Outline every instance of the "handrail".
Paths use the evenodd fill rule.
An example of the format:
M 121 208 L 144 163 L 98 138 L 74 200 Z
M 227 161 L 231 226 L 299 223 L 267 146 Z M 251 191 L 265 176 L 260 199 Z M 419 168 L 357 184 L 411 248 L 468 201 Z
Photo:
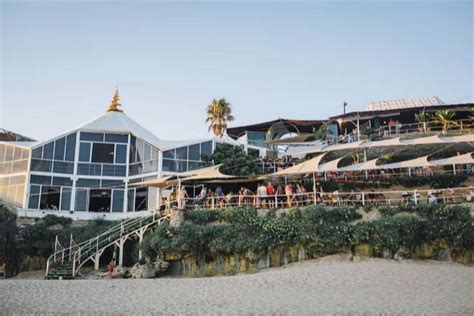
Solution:
M 107 239 L 111 240 L 111 236 L 118 236 L 113 238 L 120 237 L 132 227 L 139 223 L 141 224 L 137 227 L 140 227 L 148 225 L 160 220 L 163 217 L 156 217 L 156 211 L 153 211 L 149 216 L 132 218 L 125 221 L 122 221 L 118 224 L 108 229 L 99 235 L 77 244 L 72 245 L 68 248 L 64 248 L 54 252 L 47 260 L 46 269 L 46 276 L 47 276 L 50 268 L 53 263 L 57 263 L 59 262 L 64 263 L 64 258 L 74 258 L 73 262 L 73 266 L 75 266 L 76 261 L 80 259 L 82 250 L 87 249 L 86 253 L 95 247 L 97 252 L 99 249 L 99 243 Z

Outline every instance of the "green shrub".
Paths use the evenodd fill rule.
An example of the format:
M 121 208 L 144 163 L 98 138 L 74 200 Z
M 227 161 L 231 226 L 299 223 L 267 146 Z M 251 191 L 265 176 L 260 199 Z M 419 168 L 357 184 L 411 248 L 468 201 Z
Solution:
M 194 222 L 192 223 L 203 225 L 214 221 L 217 220 L 217 214 L 216 210 L 210 210 L 205 209 L 201 210 L 196 210 L 188 211 L 184 212 L 184 219 L 187 220 Z

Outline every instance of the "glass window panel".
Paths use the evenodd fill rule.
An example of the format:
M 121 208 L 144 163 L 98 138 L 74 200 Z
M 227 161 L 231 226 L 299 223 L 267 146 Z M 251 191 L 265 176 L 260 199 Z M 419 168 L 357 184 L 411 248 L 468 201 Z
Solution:
M 107 176 L 116 176 L 115 171 L 115 165 L 108 165 L 104 164 L 103 166 L 102 175 Z
M 4 161 L 5 152 L 6 148 L 6 146 L 2 144 L 0 144 L 0 163 Z
M 105 140 L 106 142 L 123 143 L 128 143 L 128 135 L 124 134 L 105 134 Z
M 180 159 L 185 160 L 187 159 L 187 147 L 181 147 L 176 149 L 176 159 Z
M 74 164 L 70 162 L 54 161 L 53 170 L 53 172 L 58 173 L 62 173 L 71 174 L 73 173 L 74 165 Z
M 87 164 L 81 163 L 79 164 L 78 165 L 78 169 L 77 173 L 80 175 L 99 175 L 99 177 L 102 173 L 102 165 L 100 164 Z
M 141 177 L 139 177 L 137 178 L 131 179 L 129 180 L 129 184 L 142 182 L 145 180 Z
M 40 192 L 40 186 L 36 185 L 30 185 L 30 189 L 28 207 L 30 209 L 38 209 L 39 204 Z
M 164 151 L 163 154 L 163 158 L 166 158 L 175 159 L 175 151 L 173 148 L 172 150 Z
M 43 159 L 53 159 L 54 142 L 50 142 L 50 143 L 44 145 L 43 150 Z
M 86 143 L 82 142 L 80 143 L 79 156 L 79 161 L 88 162 L 90 161 L 91 143 Z
M 126 175 L 126 166 L 122 166 L 118 165 L 120 166 L 115 166 L 115 176 L 120 177 L 125 177 Z
M 158 158 L 159 152 L 156 148 L 152 147 L 152 158 L 153 160 L 157 160 Z
M 129 157 L 130 163 L 132 163 L 136 162 L 136 137 L 132 136 L 131 136 L 130 140 Z
M 15 200 L 14 200 L 17 205 L 23 206 L 23 199 L 25 192 L 24 193 L 25 187 L 25 185 L 20 185 L 16 186 L 16 193 Z
M 74 161 L 75 155 L 76 135 L 76 133 L 74 133 L 67 136 L 67 141 L 65 153 L 65 160 L 68 161 Z
M 209 142 L 201 143 L 201 159 L 204 156 L 210 157 L 212 154 L 212 141 L 207 141 Z
M 147 161 L 151 159 L 151 148 L 149 144 L 145 143 L 144 146 L 144 161 Z
M 52 177 L 48 176 L 32 175 L 31 175 L 30 179 L 30 183 L 32 184 L 36 184 L 51 185 L 51 183 Z
M 136 144 L 136 148 L 137 152 L 136 161 L 139 162 L 143 161 L 144 153 L 144 142 L 138 139 L 137 138 Z
M 31 164 L 31 171 L 32 171 L 51 172 L 52 168 L 52 161 L 46 160 L 44 160 L 32 159 Z
M 80 140 L 93 141 L 103 142 L 104 134 L 98 133 L 81 132 L 80 135 Z
M 75 211 L 86 211 L 87 209 L 87 202 L 88 194 L 87 189 L 76 189 L 75 202 Z
M 127 205 L 127 211 L 130 212 L 134 212 L 134 205 L 135 189 L 129 189 L 127 195 L 128 202 Z
M 72 190 L 73 189 L 64 187 L 62 188 L 61 199 L 61 210 L 70 210 L 71 206 L 71 194 Z
M 22 154 L 22 159 L 28 159 L 29 157 L 29 150 L 25 149 L 23 149 Z
M 57 139 L 55 142 L 55 146 L 54 159 L 57 160 L 64 160 L 64 154 L 66 139 L 64 136 L 63 138 Z
M 163 167 L 162 165 L 163 171 L 167 171 L 172 172 L 176 171 L 175 162 L 174 160 L 164 159 L 163 160 Z
M 187 170 L 187 161 L 183 160 L 184 161 L 179 160 L 181 161 L 177 161 L 177 171 L 180 172 L 186 172 Z
M 91 162 L 106 163 L 113 163 L 114 161 L 114 147 L 116 147 L 112 144 L 94 143 L 93 144 Z
M 193 160 L 197 161 L 200 160 L 200 144 L 197 144 L 189 146 L 189 160 Z
M 127 149 L 127 145 L 116 145 L 115 163 L 126 163 L 126 157 Z
M 113 212 L 123 212 L 124 194 L 124 190 L 113 190 L 112 213 Z
M 146 188 L 136 188 L 135 199 L 135 211 L 147 210 L 148 208 L 148 189 Z
M 5 157 L 4 161 L 6 162 L 14 160 L 13 159 L 13 155 L 14 147 L 12 146 L 6 146 L 6 150 Z
M 13 160 L 21 160 L 22 154 L 22 148 L 18 147 L 14 147 L 14 151 Z
M 193 170 L 198 169 L 203 167 L 205 165 L 201 162 L 189 161 L 188 166 L 188 170 Z
M 42 148 L 44 147 L 37 147 L 39 148 L 34 148 L 32 151 L 32 158 L 37 158 L 41 159 L 42 155 Z
M 124 187 L 124 182 L 121 180 L 102 180 L 101 187 L 104 188 L 113 188 Z
M 98 179 L 78 179 L 76 182 L 76 187 L 84 187 L 95 188 L 99 188 L 100 186 L 100 180 Z
M 144 166 L 143 173 L 147 173 L 156 172 L 158 169 L 158 161 L 156 160 L 151 160 L 143 163 Z
M 69 178 L 63 177 L 53 177 L 53 185 L 60 186 L 71 186 L 73 185 L 73 181 Z
M 129 166 L 129 174 L 130 176 L 142 174 L 142 172 L 143 168 L 142 163 L 136 163 L 134 164 Z
M 13 164 L 12 169 L 12 173 L 25 172 L 27 171 L 27 168 L 28 160 L 19 160 L 12 163 Z
M 60 187 L 54 186 L 42 186 L 41 190 L 40 205 L 40 209 L 53 210 L 59 210 L 60 204 Z

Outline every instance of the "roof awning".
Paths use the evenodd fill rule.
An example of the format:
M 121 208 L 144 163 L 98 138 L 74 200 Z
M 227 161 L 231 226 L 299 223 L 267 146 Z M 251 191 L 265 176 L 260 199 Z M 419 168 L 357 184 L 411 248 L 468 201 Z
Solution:
M 421 167 L 425 167 L 432 166 L 430 162 L 428 162 L 428 156 L 424 156 L 418 158 L 399 162 L 386 164 L 377 166 L 376 169 L 393 169 L 406 168 Z
M 433 165 L 443 165 L 462 164 L 467 164 L 474 163 L 474 160 L 472 156 L 473 154 L 472 152 L 464 154 L 455 156 L 447 158 L 429 161 Z
M 380 158 L 381 157 L 364 162 L 347 166 L 339 168 L 338 171 L 358 171 L 369 170 L 373 170 L 377 168 L 376 163 Z
M 274 177 L 302 174 L 313 173 L 318 171 L 318 167 L 321 160 L 325 154 L 323 154 L 311 159 L 310 159 L 291 167 L 285 169 L 263 177 L 267 177 L 265 178 Z

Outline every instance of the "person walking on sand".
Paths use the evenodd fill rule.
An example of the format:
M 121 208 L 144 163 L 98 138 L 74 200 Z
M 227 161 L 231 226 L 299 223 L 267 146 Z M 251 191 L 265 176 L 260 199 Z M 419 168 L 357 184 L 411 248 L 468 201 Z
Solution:
M 115 266 L 115 259 L 112 259 L 109 264 L 107 268 L 108 276 L 108 280 L 112 280 L 113 278 L 113 274 Z

